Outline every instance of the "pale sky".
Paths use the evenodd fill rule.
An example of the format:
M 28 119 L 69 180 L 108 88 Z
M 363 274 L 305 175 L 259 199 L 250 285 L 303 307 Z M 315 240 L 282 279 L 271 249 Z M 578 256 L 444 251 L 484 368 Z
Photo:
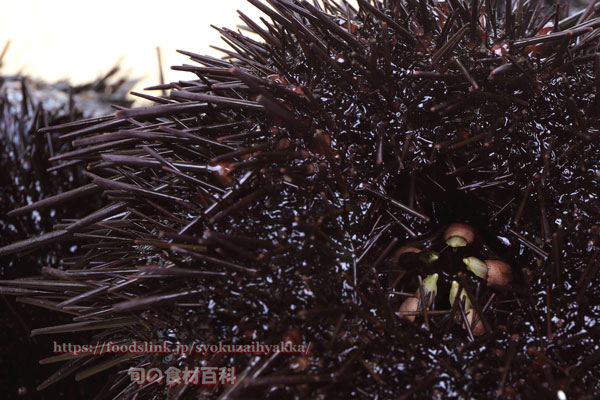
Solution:
M 235 29 L 240 20 L 235 10 L 239 9 L 255 19 L 262 14 L 245 0 L 100 0 L 0 0 L 0 52 L 9 38 L 11 45 L 4 59 L 3 73 L 8 74 L 21 70 L 30 76 L 42 78 L 52 82 L 66 77 L 74 83 L 88 82 L 107 72 L 120 60 L 123 70 L 131 72 L 130 76 L 143 78 L 143 82 L 137 88 L 158 83 L 158 65 L 155 46 L 161 47 L 166 82 L 193 77 L 189 73 L 170 70 L 170 65 L 191 64 L 188 58 L 175 52 L 178 48 L 202 54 L 219 54 L 208 45 L 227 47 L 210 24 Z

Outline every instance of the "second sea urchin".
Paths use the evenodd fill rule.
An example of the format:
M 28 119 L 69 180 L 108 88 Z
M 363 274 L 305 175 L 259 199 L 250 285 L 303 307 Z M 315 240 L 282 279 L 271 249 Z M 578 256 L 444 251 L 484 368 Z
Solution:
M 103 192 L 107 205 L 87 217 L 58 224 L 54 231 L 1 248 L 0 254 L 19 252 L 58 240 L 79 241 L 81 252 L 41 271 L 46 278 L 3 282 L 7 294 L 18 286 L 29 303 L 74 315 L 72 324 L 35 329 L 34 334 L 97 330 L 89 343 L 146 341 L 180 343 L 312 343 L 311 355 L 194 354 L 190 355 L 136 354 L 73 357 L 40 387 L 74 373 L 77 380 L 114 368 L 102 396 L 196 398 L 200 392 L 216 398 L 397 397 L 489 397 L 497 395 L 552 398 L 563 392 L 577 396 L 600 390 L 595 341 L 599 314 L 598 267 L 598 128 L 600 76 L 599 23 L 594 6 L 575 16 L 561 19 L 560 8 L 548 10 L 536 2 L 461 1 L 358 1 L 358 8 L 331 0 L 320 1 L 249 0 L 269 17 L 256 22 L 240 13 L 248 34 L 219 29 L 229 47 L 224 60 L 181 51 L 198 64 L 175 67 L 199 78 L 149 88 L 169 91 L 167 96 L 142 95 L 156 105 L 117 111 L 115 116 L 52 127 L 46 130 L 72 142 L 73 150 L 53 157 L 54 162 L 85 166 L 92 183 L 14 211 L 14 215 Z M 138 387 L 125 372 L 134 367 L 235 366 L 239 376 L 235 384 L 224 387 L 151 385 Z M 422 279 L 450 271 L 457 279 L 445 293 L 457 293 L 445 309 L 418 308 L 411 321 L 396 316 L 406 295 L 428 303 Z M 461 260 L 471 257 L 507 261 L 515 277 L 488 297 L 485 281 L 471 274 Z M 473 237 L 443 234 L 454 224 L 473 227 Z M 411 246 L 413 250 L 395 255 L 401 246 Z

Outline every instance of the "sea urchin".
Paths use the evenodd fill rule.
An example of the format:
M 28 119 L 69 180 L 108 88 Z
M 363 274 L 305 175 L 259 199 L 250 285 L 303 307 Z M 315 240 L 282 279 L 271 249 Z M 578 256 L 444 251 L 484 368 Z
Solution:
M 12 212 L 16 215 L 102 192 L 107 206 L 81 219 L 67 219 L 52 231 L 2 248 L 0 254 L 20 252 L 51 242 L 69 240 L 79 243 L 78 255 L 42 269 L 43 277 L 2 283 L 2 293 L 17 294 L 32 304 L 73 315 L 73 323 L 35 329 L 34 335 L 95 330 L 88 344 L 148 342 L 191 343 L 311 343 L 309 355 L 211 354 L 117 354 L 72 356 L 41 388 L 74 373 L 77 380 L 114 368 L 101 395 L 107 398 L 196 398 L 201 393 L 210 398 L 410 398 L 487 398 L 499 395 L 554 398 L 560 391 L 578 397 L 600 390 L 596 323 L 600 315 L 598 284 L 598 196 L 600 53 L 600 20 L 593 5 L 577 15 L 561 19 L 561 8 L 548 9 L 535 1 L 400 1 L 358 0 L 358 7 L 334 1 L 249 0 L 269 18 L 255 21 L 240 13 L 246 32 L 218 29 L 229 46 L 222 60 L 181 50 L 197 64 L 172 67 L 197 77 L 147 89 L 169 91 L 163 96 L 142 95 L 155 106 L 118 110 L 114 116 L 54 126 L 44 130 L 72 142 L 73 149 L 52 158 L 59 165 L 84 165 L 92 183 Z M 131 367 L 190 368 L 235 366 L 238 379 L 229 386 L 136 385 L 125 372 Z M 484 280 L 469 272 L 461 260 L 468 258 L 504 260 L 515 275 L 508 286 L 488 288 Z M 439 273 L 437 293 L 456 291 L 456 296 L 430 303 L 422 280 Z M 398 317 L 397 311 L 407 296 L 422 305 L 409 319 Z M 447 228 L 469 225 L 469 237 L 443 234 Z M 415 249 L 393 256 L 402 245 Z

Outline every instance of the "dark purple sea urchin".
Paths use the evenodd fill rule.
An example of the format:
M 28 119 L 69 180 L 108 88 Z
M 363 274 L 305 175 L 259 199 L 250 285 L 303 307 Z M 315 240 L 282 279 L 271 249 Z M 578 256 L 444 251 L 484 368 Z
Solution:
M 102 198 L 76 205 L 65 203 L 39 213 L 32 213 L 29 218 L 15 218 L 5 215 L 19 205 L 33 202 L 87 183 L 87 178 L 79 166 L 54 169 L 46 159 L 64 151 L 69 151 L 70 144 L 48 134 L 36 134 L 38 129 L 111 112 L 110 103 L 132 106 L 126 95 L 131 87 L 131 81 L 118 77 L 118 68 L 113 69 L 101 78 L 82 85 L 72 86 L 63 82 L 51 84 L 21 75 L 5 75 L 0 62 L 0 247 L 30 236 L 51 230 L 53 225 L 59 222 L 61 217 L 81 218 L 102 205 Z M 47 375 L 47 366 L 37 364 L 40 358 L 46 357 L 52 346 L 52 336 L 29 337 L 29 326 L 53 325 L 70 322 L 69 314 L 48 313 L 44 308 L 32 307 L 18 301 L 27 299 L 2 296 L 0 310 L 0 324 L 3 328 L 0 334 L 0 387 L 6 399 L 18 398 L 25 399 L 81 398 L 83 387 L 73 385 L 71 381 L 66 380 L 45 391 L 36 393 L 35 388 L 40 381 L 40 377 Z M 74 244 L 66 242 L 44 246 L 16 257 L 9 255 L 0 256 L 0 279 L 12 279 L 28 277 L 39 272 L 40 265 L 56 265 L 60 259 L 68 254 Z M 86 381 L 87 392 L 94 387 L 98 390 L 99 378 Z
M 59 164 L 85 166 L 92 183 L 11 212 L 13 216 L 102 193 L 107 205 L 84 218 L 65 220 L 54 231 L 0 248 L 0 255 L 21 252 L 60 240 L 78 243 L 78 255 L 42 269 L 43 277 L 2 282 L 0 293 L 20 295 L 22 301 L 74 316 L 71 324 L 34 329 L 33 335 L 95 330 L 86 343 L 165 342 L 191 344 L 234 344 L 294 342 L 311 344 L 311 355 L 196 354 L 178 357 L 162 354 L 54 355 L 45 361 L 67 361 L 40 388 L 73 374 L 77 380 L 111 369 L 99 398 L 279 398 L 534 398 L 591 398 L 600 391 L 598 338 L 600 309 L 598 234 L 600 229 L 599 158 L 600 22 L 594 5 L 571 17 L 561 19 L 561 8 L 546 9 L 538 2 L 359 0 L 357 10 L 343 1 L 248 0 L 269 17 L 256 22 L 239 13 L 249 34 L 219 29 L 229 46 L 224 60 L 181 51 L 197 64 L 173 68 L 194 73 L 198 79 L 148 88 L 169 91 L 167 96 L 140 95 L 157 104 L 147 108 L 120 109 L 115 116 L 66 124 L 42 130 L 71 141 L 74 148 L 51 159 Z M 235 367 L 239 379 L 231 386 L 136 385 L 126 372 L 131 367 L 166 368 Z M 468 271 L 462 260 L 467 257 L 508 262 L 513 278 L 508 286 L 492 287 Z M 412 314 L 414 322 L 396 315 L 405 296 L 427 297 L 423 278 L 439 273 L 438 292 L 451 293 Z M 470 224 L 474 237 L 454 248 L 445 248 L 444 230 L 453 223 Z M 409 245 L 420 251 L 395 256 L 396 249 Z

